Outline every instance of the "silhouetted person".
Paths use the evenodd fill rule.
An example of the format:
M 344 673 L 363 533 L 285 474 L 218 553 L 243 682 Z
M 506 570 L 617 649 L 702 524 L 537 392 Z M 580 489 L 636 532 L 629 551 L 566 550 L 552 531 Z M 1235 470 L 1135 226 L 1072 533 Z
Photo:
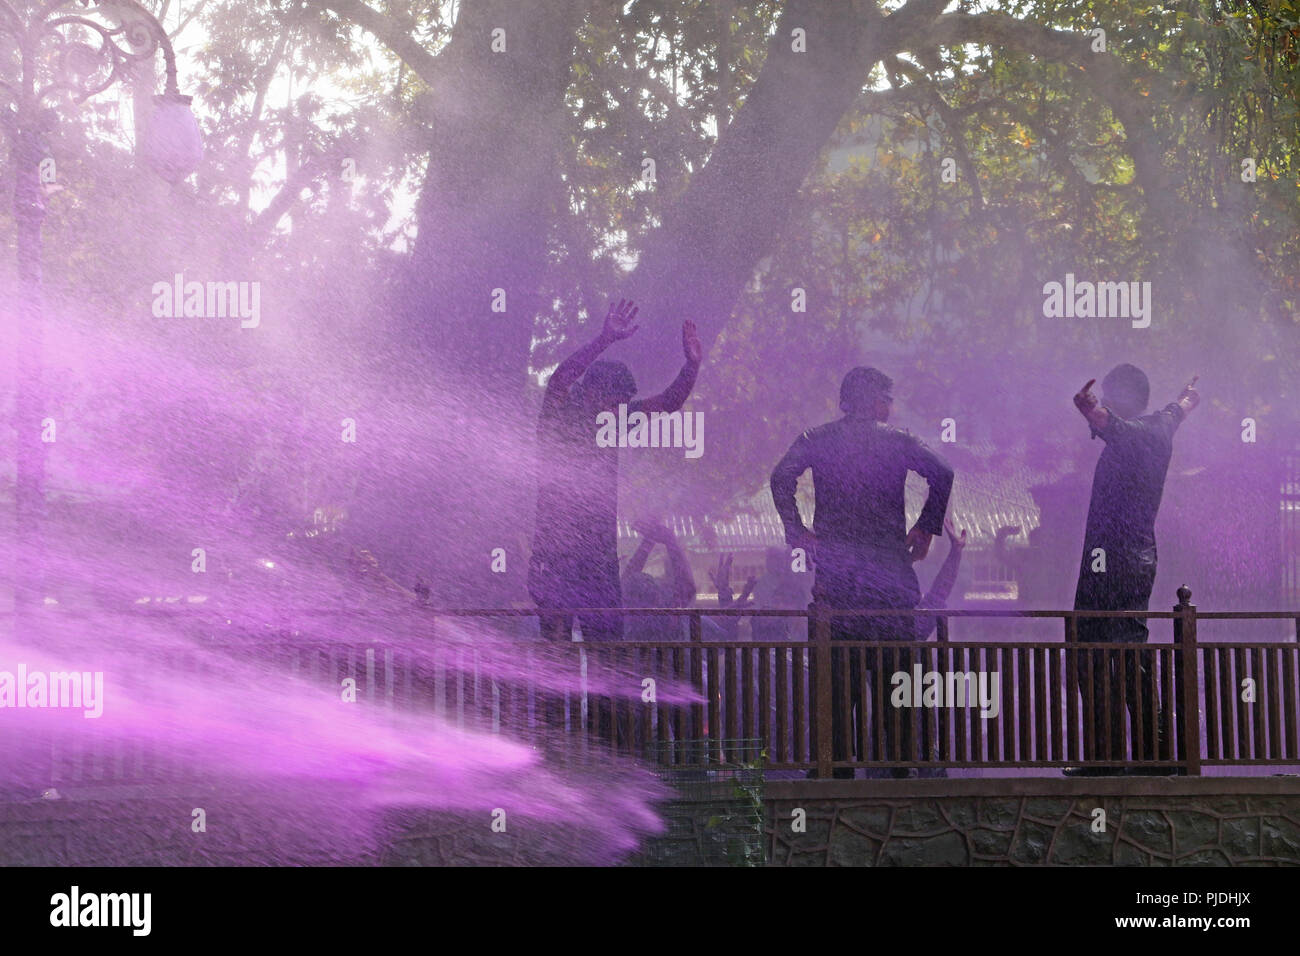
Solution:
M 688 557 L 669 528 L 657 521 L 643 520 L 635 523 L 634 528 L 642 538 L 637 549 L 629 558 L 622 576 L 622 588 L 625 608 L 686 608 L 696 597 L 696 588 Z M 625 627 L 625 638 L 634 641 L 658 641 L 683 639 L 686 635 L 685 619 L 681 617 L 628 615 Z M 667 558 L 667 573 L 662 579 L 644 571 L 647 561 L 657 543 L 664 546 Z
M 565 608 L 622 608 L 616 536 L 618 448 L 601 448 L 596 444 L 597 414 L 628 404 L 628 413 L 680 410 L 694 385 L 701 358 L 701 347 L 693 321 L 684 321 L 682 332 L 686 362 L 674 382 L 663 393 L 644 400 L 633 400 L 637 388 L 630 370 L 621 362 L 595 361 L 608 346 L 634 334 L 637 309 L 629 300 L 610 306 L 601 335 L 562 362 L 548 380 L 538 427 L 538 460 L 539 490 L 528 582 L 529 592 L 539 607 L 542 637 L 550 639 L 570 640 L 574 615 L 562 613 Z M 623 633 L 622 615 L 615 613 L 597 613 L 580 616 L 584 640 L 617 641 Z
M 949 552 L 929 588 L 919 601 L 918 610 L 938 610 L 946 609 L 952 589 L 956 582 L 968 534 L 964 528 L 959 534 L 951 521 L 945 520 L 944 527 L 950 542 Z M 941 759 L 943 747 L 931 712 L 922 709 L 921 716 L 923 739 L 920 757 L 923 761 L 929 759 Z M 915 636 L 918 641 L 926 641 L 937 629 L 940 616 L 916 616 L 915 621 Z M 922 767 L 919 771 L 919 777 L 947 777 L 945 768 Z
M 1157 570 L 1155 524 L 1172 449 L 1174 431 L 1199 401 L 1194 377 L 1174 403 L 1153 414 L 1143 415 L 1149 400 L 1148 376 L 1131 364 L 1120 364 L 1103 378 L 1101 402 L 1090 391 L 1095 379 L 1088 382 L 1073 400 L 1088 422 L 1092 438 L 1105 441 L 1094 475 L 1075 602 L 1075 610 L 1147 610 Z M 1143 653 L 1139 667 L 1128 666 L 1126 686 L 1120 689 L 1118 660 L 1102 650 L 1078 655 L 1078 681 L 1086 709 L 1091 704 L 1093 721 L 1084 720 L 1086 751 L 1096 759 L 1125 760 L 1122 694 L 1135 729 L 1138 709 L 1143 708 L 1144 740 L 1133 739 L 1135 758 L 1168 760 L 1167 743 L 1152 723 L 1161 723 L 1151 674 Z M 1149 636 L 1145 618 L 1077 618 L 1077 638 L 1083 642 L 1145 643 Z M 1122 772 L 1118 767 L 1065 771 L 1071 775 L 1112 775 Z M 1104 740 L 1104 719 L 1109 707 L 1111 730 L 1109 739 Z M 1111 699 L 1105 699 L 1105 675 L 1110 674 Z
M 927 556 L 932 537 L 941 533 L 953 476 L 952 468 L 908 432 L 886 425 L 892 403 L 892 381 L 877 369 L 860 367 L 847 373 L 840 388 L 842 418 L 802 433 L 778 464 L 771 475 L 771 492 L 791 548 L 803 548 L 815 561 L 814 606 L 860 609 L 916 609 L 921 595 L 912 563 Z M 832 730 L 834 760 L 851 760 L 848 720 L 851 724 L 859 761 L 865 757 L 858 724 L 843 708 L 844 656 L 848 657 L 852 705 L 863 707 L 859 650 L 832 656 L 833 725 Z M 831 635 L 833 640 L 911 641 L 916 637 L 915 619 L 907 616 L 853 617 L 832 618 Z M 910 718 L 899 722 L 894 708 L 880 701 L 887 745 L 897 760 L 912 752 Z M 908 470 L 920 474 L 929 484 L 929 495 L 915 527 L 905 532 L 905 487 Z M 799 475 L 811 468 L 816 502 L 812 533 L 803 525 L 794 498 Z M 881 651 L 884 674 L 910 669 L 910 655 L 902 649 L 888 648 Z M 901 724 L 901 750 L 894 750 L 895 724 Z M 852 778 L 852 768 L 835 768 L 834 776 Z
M 769 547 L 764 552 L 764 573 L 757 580 L 752 576 L 745 582 L 745 594 L 753 594 L 748 606 L 762 610 L 785 610 L 806 611 L 810 601 L 808 575 L 795 572 L 791 566 L 791 556 L 789 548 Z M 806 640 L 807 622 L 803 616 L 760 616 L 749 617 L 751 639 L 756 642 L 786 643 Z M 781 674 L 789 673 L 805 679 L 803 654 L 788 646 L 771 653 L 759 653 L 755 674 L 761 673 L 765 663 L 767 687 L 777 687 L 779 665 Z M 769 696 L 767 705 L 769 726 L 779 727 L 776 696 Z M 793 727 L 786 727 L 784 747 L 790 748 L 797 732 Z M 754 688 L 749 691 L 753 707 L 757 710 L 762 703 Z M 745 604 L 743 594 L 740 604 Z M 778 655 L 783 658 L 778 665 Z
M 753 587 L 753 606 L 760 609 L 801 610 L 808 606 L 810 594 L 805 577 L 792 569 L 790 550 L 774 547 L 765 549 L 765 572 Z M 806 621 L 797 617 L 757 617 L 751 618 L 752 639 L 758 641 L 775 641 L 802 640 L 806 638 Z

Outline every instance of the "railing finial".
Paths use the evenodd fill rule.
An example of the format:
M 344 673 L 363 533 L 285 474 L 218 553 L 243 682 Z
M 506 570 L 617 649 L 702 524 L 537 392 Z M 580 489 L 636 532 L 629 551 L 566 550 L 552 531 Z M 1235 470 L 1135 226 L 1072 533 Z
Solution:
M 1176 593 L 1179 600 L 1180 606 L 1187 606 L 1190 604 L 1190 600 L 1192 593 L 1190 588 L 1184 584 L 1178 588 Z

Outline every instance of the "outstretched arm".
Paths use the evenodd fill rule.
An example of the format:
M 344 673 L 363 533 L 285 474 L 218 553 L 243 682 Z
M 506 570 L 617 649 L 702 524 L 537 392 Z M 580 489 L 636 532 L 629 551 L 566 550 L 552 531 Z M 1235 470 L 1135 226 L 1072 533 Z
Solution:
M 683 323 L 683 350 L 686 361 L 675 380 L 662 393 L 632 404 L 631 410 L 646 412 L 672 412 L 680 409 L 690 394 L 695 383 L 702 357 L 702 347 L 693 321 L 688 320 Z
M 1074 397 L 1073 401 L 1076 407 L 1089 423 L 1094 437 L 1105 429 L 1111 420 L 1110 412 L 1105 407 L 1100 405 L 1098 399 L 1091 391 L 1091 387 L 1097 379 L 1090 379 Z
M 653 520 L 642 520 L 634 523 L 634 528 L 642 537 L 642 542 L 627 564 L 626 573 L 635 573 L 643 570 L 648 556 L 657 542 L 663 544 L 667 552 L 668 569 L 672 592 L 678 606 L 685 606 L 693 600 L 696 594 L 696 589 L 688 558 L 670 529 L 661 523 Z
M 1172 402 L 1156 413 L 1154 417 L 1155 427 L 1162 429 L 1170 440 L 1179 426 L 1186 418 L 1199 404 L 1200 396 L 1194 388 L 1199 376 L 1194 376 L 1183 389 L 1176 401 Z
M 953 523 L 945 521 L 945 527 L 951 542 L 950 550 L 932 584 L 928 592 L 922 597 L 919 607 L 924 609 L 937 610 L 944 609 L 956 580 L 968 533 L 964 530 L 958 535 Z M 938 617 L 917 617 L 917 638 L 924 640 L 938 627 Z
M 643 536 L 636 550 L 629 558 L 623 573 L 628 575 L 642 572 L 654 545 L 653 541 L 641 532 Z
M 667 550 L 670 573 L 672 581 L 673 592 L 677 600 L 677 606 L 685 607 L 696 597 L 696 586 L 687 556 L 671 532 L 666 530 L 666 535 L 663 542 Z
M 602 352 L 613 343 L 631 336 L 638 328 L 633 323 L 639 310 L 631 300 L 620 299 L 617 304 L 611 303 L 601 332 L 596 338 L 561 362 L 549 378 L 546 388 L 546 400 L 552 400 L 553 396 L 565 394 Z
M 926 595 L 922 598 L 920 606 L 929 609 L 944 609 L 956 580 L 967 537 L 965 529 L 958 535 L 951 522 L 945 522 L 945 528 L 951 542 L 950 550 Z
M 1130 421 L 1113 414 L 1103 406 L 1098 406 L 1096 398 L 1088 391 L 1092 380 L 1075 397 L 1075 404 L 1089 421 L 1093 437 L 1099 437 L 1108 442 L 1127 440 L 1132 436 L 1149 431 L 1154 428 L 1162 431 L 1170 438 L 1184 419 L 1199 403 L 1199 395 L 1195 389 L 1198 375 L 1186 385 L 1178 398 L 1150 417 Z

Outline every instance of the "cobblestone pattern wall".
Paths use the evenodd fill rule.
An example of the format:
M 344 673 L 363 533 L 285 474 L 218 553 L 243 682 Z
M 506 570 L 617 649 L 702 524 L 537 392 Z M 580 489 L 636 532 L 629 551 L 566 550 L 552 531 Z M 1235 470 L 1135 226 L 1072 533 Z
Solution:
M 930 797 L 771 801 L 768 808 L 769 865 L 807 866 L 1036 865 L 1226 866 L 1231 865 L 1300 865 L 1300 796 L 1202 796 L 1157 797 Z M 792 811 L 799 806 L 806 812 L 806 833 L 792 833 Z M 1094 810 L 1105 810 L 1105 831 L 1094 832 Z
M 1227 795 L 1208 794 L 1159 796 L 934 796 L 771 799 L 767 800 L 767 865 L 825 866 L 958 865 L 1300 865 L 1300 795 Z M 407 865 L 520 865 L 610 862 L 588 834 L 573 828 L 513 825 L 508 833 L 493 833 L 485 823 L 432 814 L 405 814 L 389 820 L 387 830 L 377 841 L 324 846 L 312 821 L 293 814 L 209 806 L 206 834 L 191 832 L 191 812 L 197 800 L 46 801 L 0 804 L 0 865 Z M 711 808 L 695 823 L 679 818 L 668 835 L 671 845 L 625 859 L 626 864 L 721 864 L 718 842 L 717 808 Z M 799 807 L 806 812 L 806 833 L 792 833 L 792 811 Z M 1094 831 L 1095 809 L 1106 811 L 1105 831 Z

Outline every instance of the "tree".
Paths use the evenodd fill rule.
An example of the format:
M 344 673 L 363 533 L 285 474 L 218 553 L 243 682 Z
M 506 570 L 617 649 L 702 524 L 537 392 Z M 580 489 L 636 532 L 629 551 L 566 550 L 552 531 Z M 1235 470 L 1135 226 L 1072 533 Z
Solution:
M 447 568 L 477 567 L 485 539 L 516 541 L 532 496 L 527 473 L 535 379 L 586 334 L 611 293 L 642 300 L 645 327 L 622 353 L 648 388 L 672 372 L 679 318 L 695 317 L 714 352 L 697 390 L 715 448 L 689 475 L 665 459 L 640 476 L 658 504 L 706 500 L 712 511 L 750 494 L 791 432 L 832 411 L 836 380 L 872 344 L 888 343 L 906 414 L 923 423 L 966 408 L 978 433 L 1009 449 L 1024 430 L 1051 431 L 1057 377 L 1119 354 L 1193 372 L 1215 354 L 1221 415 L 1271 407 L 1293 395 L 1300 194 L 1296 189 L 1296 10 L 1292 0 L 1152 6 L 1136 0 L 1027 0 L 996 10 L 924 0 L 882 6 L 865 0 L 717 3 L 647 0 L 618 5 L 560 2 L 283 0 L 260 9 L 208 0 L 198 88 L 210 153 L 195 189 L 157 200 L 122 183 L 106 145 L 87 169 L 95 191 L 56 199 L 49 226 L 73 262 L 104 263 L 105 222 L 134 222 L 145 252 L 109 275 L 60 274 L 70 293 L 134 315 L 140 335 L 151 335 L 142 288 L 183 266 L 262 276 L 312 363 L 277 357 L 307 413 L 350 405 L 402 426 L 356 468 L 353 515 L 408 563 L 434 539 L 465 549 L 443 557 Z M 1166 323 L 1143 339 L 1116 325 L 1045 323 L 1041 285 L 1069 271 L 1152 281 Z M 224 349 L 220 362 L 244 376 L 272 375 L 268 356 L 249 338 Z M 419 193 L 410 224 L 387 222 L 405 180 Z M 391 513 L 396 500 L 437 516 L 422 524 Z M 364 188 L 340 181 L 343 160 L 364 171 Z M 354 101 L 344 110 L 328 103 L 325 87 L 342 87 Z M 440 435 L 435 453 L 417 454 L 421 433 Z M 1255 184 L 1240 181 L 1243 157 L 1259 169 Z M 806 290 L 807 312 L 791 311 L 793 288 Z

